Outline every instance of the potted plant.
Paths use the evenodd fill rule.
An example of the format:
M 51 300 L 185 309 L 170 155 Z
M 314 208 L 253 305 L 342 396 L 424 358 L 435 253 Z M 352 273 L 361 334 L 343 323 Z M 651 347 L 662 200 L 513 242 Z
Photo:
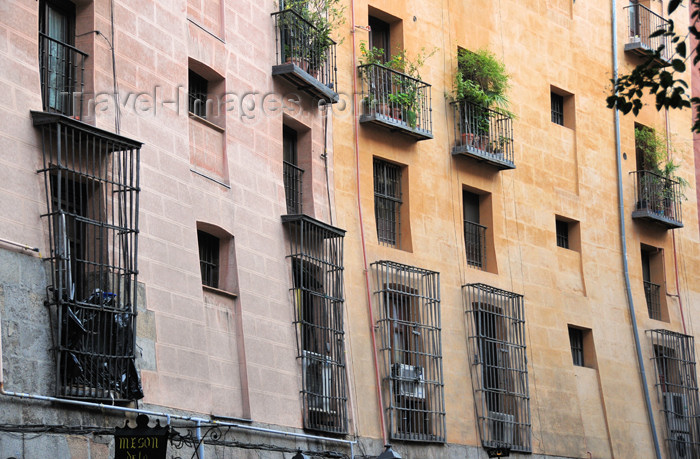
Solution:
M 506 93 L 508 86 L 508 76 L 505 70 L 505 66 L 492 53 L 485 49 L 480 49 L 475 52 L 459 49 L 457 58 L 458 68 L 453 83 L 453 92 L 452 99 L 458 103 L 460 130 L 462 137 L 462 145 L 466 144 L 469 135 L 474 136 L 475 140 L 468 142 L 482 149 L 499 144 L 501 139 L 489 139 L 491 118 L 490 109 L 513 118 L 513 115 L 506 108 L 509 102 Z M 467 108 L 467 103 L 472 105 Z
M 285 0 L 279 4 L 283 9 L 294 10 L 305 22 L 299 21 L 295 15 L 284 15 L 280 21 L 284 31 L 284 37 L 288 39 L 284 46 L 286 58 L 314 76 L 318 77 L 318 71 L 326 65 L 329 50 L 333 43 L 331 35 L 334 29 L 345 22 L 344 12 L 345 7 L 341 4 L 341 0 Z

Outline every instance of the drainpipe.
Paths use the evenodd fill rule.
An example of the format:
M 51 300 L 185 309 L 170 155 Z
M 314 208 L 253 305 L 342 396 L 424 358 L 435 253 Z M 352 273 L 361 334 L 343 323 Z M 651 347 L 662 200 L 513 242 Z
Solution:
M 629 275 L 624 206 L 622 166 L 620 132 L 620 124 L 619 111 L 614 108 L 614 115 L 616 150 L 618 197 L 618 202 L 620 218 L 620 234 L 625 282 L 628 305 L 635 343 L 637 358 L 639 366 L 641 384 L 644 394 L 647 413 L 657 459 L 662 459 L 659 445 L 645 372 L 644 362 L 641 349 Z M 617 38 L 617 9 L 616 0 L 612 0 L 612 44 L 613 66 L 613 78 L 618 79 Z
M 198 444 L 197 449 L 198 459 L 203 459 L 205 458 L 204 453 L 204 445 L 202 440 L 201 431 L 201 421 L 198 420 L 196 426 L 197 424 L 196 431 L 197 442 Z
M 383 397 L 382 397 L 378 358 L 374 317 L 372 309 L 371 294 L 366 248 L 361 201 L 360 174 L 359 135 L 359 129 L 357 87 L 357 77 L 355 73 L 352 78 L 353 94 L 354 145 L 356 164 L 356 176 L 358 215 L 360 230 L 364 268 L 364 274 L 366 287 L 368 311 L 374 366 L 375 380 L 379 410 L 379 420 L 381 425 L 382 437 L 384 445 L 388 445 L 388 438 L 384 413 Z M 355 5 L 354 0 L 351 0 L 350 6 L 351 12 L 352 56 L 353 72 L 357 68 L 356 43 L 356 30 L 362 27 L 356 26 L 355 19 Z

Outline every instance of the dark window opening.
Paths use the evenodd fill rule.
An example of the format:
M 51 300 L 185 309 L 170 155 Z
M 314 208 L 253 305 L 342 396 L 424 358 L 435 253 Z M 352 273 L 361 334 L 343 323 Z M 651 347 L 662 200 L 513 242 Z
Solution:
M 551 121 L 556 124 L 564 126 L 564 96 L 551 92 Z
M 569 327 L 569 331 L 570 345 L 572 354 L 573 364 L 577 366 L 584 366 L 584 354 L 583 335 L 583 331 L 580 329 Z
M 214 288 L 219 288 L 219 259 L 220 243 L 219 238 L 200 230 L 197 230 L 201 276 L 203 285 Z
M 649 317 L 656 320 L 662 320 L 662 291 L 661 280 L 657 274 L 657 269 L 651 268 L 655 264 L 661 263 L 662 257 L 658 250 L 649 246 L 642 245 L 641 252 L 641 259 L 643 282 L 645 297 L 648 309 Z
M 387 395 L 386 402 L 388 406 L 390 435 L 392 439 L 429 442 L 445 442 L 445 412 L 443 388 L 439 283 L 439 273 L 388 261 L 380 261 L 372 264 L 374 275 L 375 295 L 380 305 L 380 317 L 377 324 L 386 346 L 383 350 L 385 364 L 383 378 L 383 389 Z
M 463 190 L 464 235 L 467 264 L 470 266 L 481 269 L 485 269 L 486 265 L 486 233 L 487 227 L 480 224 L 480 215 L 479 211 L 480 199 L 479 195 Z
M 570 248 L 569 243 L 569 223 L 565 221 L 557 219 L 556 222 L 556 236 L 557 246 L 568 249 Z
M 208 91 L 208 80 L 191 70 L 189 70 L 188 77 L 188 88 L 189 112 L 202 118 L 206 118 Z
M 82 92 L 84 82 L 83 75 L 85 54 L 74 47 L 75 31 L 75 7 L 70 1 L 48 1 L 42 0 L 40 4 L 39 17 L 39 55 L 43 105 L 43 111 L 60 113 L 68 116 L 79 115 L 80 106 L 73 107 L 74 92 Z
M 298 136 L 296 131 L 284 125 L 283 132 L 283 177 L 285 192 L 287 214 L 302 214 L 302 182 L 304 170 L 299 167 L 298 162 L 298 152 L 297 150 Z
M 390 48 L 390 24 L 375 17 L 369 15 L 369 24 L 370 28 L 369 39 L 369 43 L 370 49 L 376 48 L 384 51 L 383 60 L 385 62 L 389 60 L 391 51 Z
M 401 167 L 376 158 L 374 160 L 374 183 L 375 205 L 375 214 L 378 240 L 382 244 L 398 248 L 400 247 L 400 235 L 401 227 L 400 210 L 402 202 L 401 189 Z
M 468 345 L 473 379 L 475 383 L 474 392 L 482 444 L 487 450 L 502 449 L 523 452 L 531 452 L 531 431 L 525 338 L 524 307 L 522 296 L 483 284 L 468 284 L 463 286 L 465 307 L 469 325 Z

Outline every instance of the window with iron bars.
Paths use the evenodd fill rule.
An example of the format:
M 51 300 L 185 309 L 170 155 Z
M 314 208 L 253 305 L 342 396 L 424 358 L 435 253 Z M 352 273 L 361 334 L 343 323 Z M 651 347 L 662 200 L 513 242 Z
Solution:
M 655 384 L 661 405 L 661 409 L 666 426 L 666 443 L 670 459 L 680 459 L 700 456 L 700 426 L 696 421 L 700 413 L 695 355 L 694 337 L 667 330 L 657 329 L 647 331 L 652 343 L 654 365 L 656 372 L 656 379 Z
M 200 230 L 197 230 L 201 277 L 203 285 L 214 288 L 219 288 L 219 261 L 220 241 L 217 237 Z
M 551 92 L 551 121 L 556 124 L 564 126 L 564 98 L 562 95 Z
M 302 214 L 302 182 L 304 170 L 298 166 L 298 154 L 297 143 L 298 137 L 296 131 L 284 125 L 283 132 L 283 177 L 285 192 L 287 214 Z
M 379 309 L 378 327 L 381 335 L 381 352 L 384 360 L 383 385 L 387 407 L 390 435 L 392 439 L 425 442 L 445 442 L 445 411 L 443 384 L 439 281 L 439 273 L 388 261 L 379 261 L 371 264 L 374 275 L 374 293 Z
M 49 228 L 51 275 L 51 284 L 47 290 L 49 305 L 56 310 L 56 393 L 59 397 L 109 401 L 128 401 L 142 398 L 143 394 L 134 361 L 134 338 L 136 305 L 139 167 L 140 143 L 59 115 L 42 112 L 31 112 L 34 125 L 40 128 L 42 138 L 43 164 L 39 171 L 44 177 L 47 200 L 47 213 L 43 215 Z
M 555 219 L 556 229 L 556 234 L 557 246 L 568 249 L 570 248 L 569 243 L 569 223 L 559 219 Z
M 290 290 L 294 308 L 298 354 L 302 371 L 302 393 L 304 428 L 311 430 L 339 434 L 347 433 L 347 390 L 345 366 L 343 311 L 344 300 L 343 285 L 343 240 L 345 231 L 323 223 L 304 215 L 286 215 L 281 218 L 287 229 L 290 242 L 290 255 L 292 274 L 292 286 Z
M 202 118 L 206 118 L 207 116 L 206 109 L 207 111 L 208 85 L 208 80 L 191 70 L 189 70 L 188 77 L 188 106 L 189 112 Z
M 574 366 L 584 366 L 584 352 L 583 335 L 583 331 L 580 329 L 572 327 L 569 327 L 568 331 L 569 331 L 570 344 L 573 362 Z
M 393 247 L 400 248 L 401 219 L 401 206 L 402 202 L 401 189 L 401 166 L 376 158 L 374 160 L 374 183 L 375 205 L 375 213 L 378 241 L 382 244 Z
M 480 199 L 479 195 L 464 190 L 463 193 L 464 234 L 465 241 L 466 257 L 468 266 L 474 267 L 482 270 L 486 268 L 486 233 L 487 227 L 480 224 Z
M 531 426 L 525 338 L 524 305 L 523 296 L 483 284 L 468 284 L 463 286 L 463 295 L 468 324 L 468 344 L 477 410 L 482 444 L 487 451 L 508 451 L 531 452 Z

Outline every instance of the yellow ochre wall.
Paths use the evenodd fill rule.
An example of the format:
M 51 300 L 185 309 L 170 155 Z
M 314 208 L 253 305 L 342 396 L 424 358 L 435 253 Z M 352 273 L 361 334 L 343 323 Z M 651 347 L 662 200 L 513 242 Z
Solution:
M 614 115 L 605 105 L 613 70 L 611 1 L 554 0 L 420 1 L 354 1 L 355 25 L 367 26 L 369 5 L 403 20 L 403 43 L 410 57 L 422 49 L 438 49 L 421 70 L 422 80 L 432 85 L 433 140 L 417 141 L 398 132 L 355 123 L 352 111 L 352 80 L 357 74 L 351 48 L 368 39 L 367 31 L 350 24 L 351 3 L 346 1 L 348 22 L 339 29 L 338 69 L 341 104 L 334 106 L 333 133 L 337 225 L 347 230 L 345 260 L 347 353 L 350 371 L 351 424 L 360 436 L 381 437 L 380 430 L 360 229 L 364 231 L 367 261 L 390 260 L 440 272 L 443 359 L 448 443 L 480 446 L 470 374 L 461 284 L 480 282 L 524 295 L 533 453 L 556 456 L 637 458 L 655 456 L 640 380 L 625 286 L 618 203 Z M 667 113 L 675 158 L 683 164 L 679 174 L 690 183 L 682 203 L 684 228 L 674 231 L 681 292 L 676 291 L 673 232 L 631 219 L 635 204 L 633 176 L 627 173 L 635 170 L 634 121 L 664 132 L 666 115 L 646 105 L 639 117 L 621 116 L 622 182 L 630 281 L 652 407 L 664 457 L 665 426 L 654 384 L 653 351 L 645 330 L 663 328 L 683 333 L 679 307 L 682 300 L 688 334 L 693 334 L 700 296 L 697 210 L 689 110 Z M 450 155 L 454 140 L 453 115 L 446 96 L 451 90 L 458 47 L 474 50 L 485 47 L 503 61 L 510 76 L 510 109 L 516 116 L 514 123 L 515 169 L 501 171 L 474 160 Z M 379 246 L 375 227 L 372 156 L 404 164 L 408 187 L 402 190 L 410 221 L 410 251 Z M 462 225 L 462 187 L 490 193 L 492 217 L 488 225 L 493 237 L 496 258 L 493 272 L 480 271 L 466 265 Z M 649 319 L 643 290 L 640 247 L 642 243 L 662 248 L 669 322 Z M 591 328 L 595 353 L 594 368 L 573 366 L 567 325 Z M 575 95 L 575 125 L 573 129 L 550 122 L 550 86 Z M 622 73 L 641 61 L 623 51 L 628 35 L 626 2 L 617 2 L 617 57 Z M 580 222 L 580 251 L 563 249 L 556 245 L 555 215 Z M 687 26 L 687 9 L 680 9 L 673 17 L 678 31 Z M 358 168 L 362 229 L 359 220 L 356 176 Z M 356 136 L 359 146 L 359 165 L 354 144 Z

